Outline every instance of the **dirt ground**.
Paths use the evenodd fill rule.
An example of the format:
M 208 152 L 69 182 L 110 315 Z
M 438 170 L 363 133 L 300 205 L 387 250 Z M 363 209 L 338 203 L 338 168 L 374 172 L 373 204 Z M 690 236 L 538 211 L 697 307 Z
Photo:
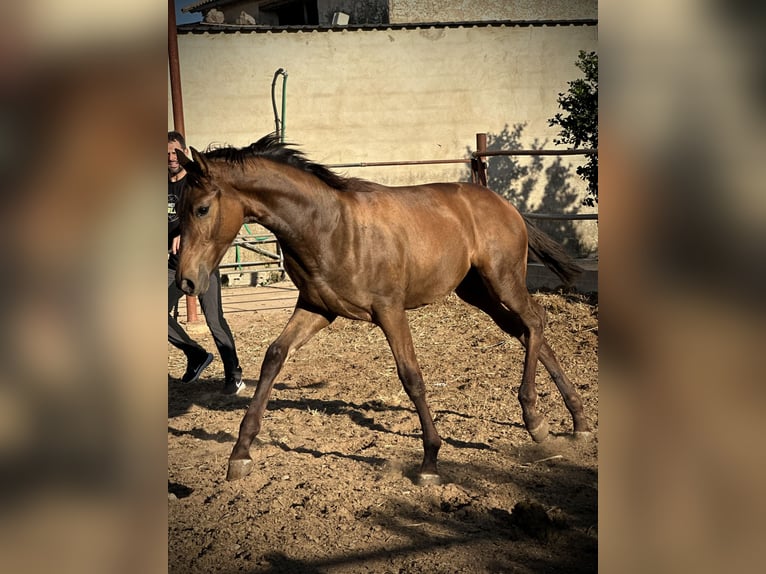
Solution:
M 227 316 L 236 339 L 247 388 L 238 398 L 220 395 L 223 373 L 219 356 L 195 384 L 179 383 L 186 364 L 183 355 L 169 345 L 168 465 L 169 563 L 170 573 L 516 573 L 523 574 L 595 572 L 597 568 L 598 433 L 588 440 L 571 439 L 572 421 L 548 374 L 538 366 L 539 406 L 551 425 L 552 437 L 535 445 L 523 427 L 517 395 L 523 362 L 522 345 L 502 333 L 488 317 L 452 296 L 442 302 L 408 314 L 437 429 L 444 441 L 439 458 L 443 485 L 418 486 L 412 481 L 422 458 L 421 433 L 416 413 L 397 378 L 394 363 L 381 331 L 370 324 L 340 319 L 315 337 L 286 364 L 275 385 L 260 434 L 253 446 L 254 472 L 242 481 L 225 482 L 226 465 L 240 422 L 254 390 L 264 352 L 289 318 L 290 310 L 232 313 Z M 582 396 L 594 431 L 598 429 L 598 299 L 577 294 L 537 293 L 535 297 L 548 309 L 548 340 Z M 215 349 L 207 329 L 193 335 L 210 350 Z

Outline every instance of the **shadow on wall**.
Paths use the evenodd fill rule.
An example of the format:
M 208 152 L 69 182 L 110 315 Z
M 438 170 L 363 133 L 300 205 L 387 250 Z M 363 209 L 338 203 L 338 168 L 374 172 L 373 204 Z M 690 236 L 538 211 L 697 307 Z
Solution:
M 523 213 L 548 213 L 563 214 L 576 213 L 581 203 L 581 195 L 570 183 L 570 178 L 575 177 L 573 166 L 562 163 L 562 157 L 524 156 L 497 156 L 487 158 L 488 168 L 488 187 L 510 201 Z M 589 255 L 590 249 L 581 242 L 577 227 L 577 222 L 566 220 L 535 220 L 535 225 L 565 246 L 566 250 L 571 254 L 579 257 Z M 510 128 L 507 124 L 500 133 L 487 133 L 487 151 L 494 151 L 528 149 L 543 150 L 548 140 L 541 143 L 537 138 L 530 146 L 521 146 L 521 135 L 526 124 L 519 123 Z M 469 156 L 474 150 L 470 146 L 467 150 Z

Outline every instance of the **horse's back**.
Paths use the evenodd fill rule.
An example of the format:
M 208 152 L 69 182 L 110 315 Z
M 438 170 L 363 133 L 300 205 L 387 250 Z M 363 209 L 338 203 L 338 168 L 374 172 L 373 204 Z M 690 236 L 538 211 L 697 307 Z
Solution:
M 378 209 L 384 207 L 386 212 L 402 213 L 403 212 L 414 213 L 421 217 L 432 217 L 438 219 L 440 215 L 449 214 L 461 216 L 468 215 L 489 219 L 511 219 L 517 222 L 522 221 L 515 207 L 506 200 L 488 188 L 468 182 L 444 183 L 433 183 L 409 186 L 392 187 L 367 182 L 358 193 L 352 194 L 361 203 L 368 203 Z
M 482 249 L 481 245 L 502 242 L 521 244 L 526 250 L 526 226 L 520 213 L 510 202 L 488 188 L 472 183 L 463 182 L 451 184 L 432 184 L 421 188 L 420 193 L 434 193 L 433 204 L 438 212 L 447 213 L 457 221 L 465 239 L 470 241 L 474 249 Z
M 353 263 L 364 265 L 370 272 L 365 274 L 378 285 L 391 281 L 406 285 L 408 307 L 427 303 L 455 289 L 472 267 L 482 268 L 499 262 L 504 268 L 526 254 L 526 229 L 522 218 L 512 205 L 489 189 L 469 183 L 436 183 L 416 186 L 400 187 L 374 186 L 346 197 L 349 208 L 342 220 L 346 228 L 344 244 L 358 246 Z M 382 269 L 387 278 L 380 277 Z
M 435 183 L 411 186 L 389 187 L 375 184 L 347 198 L 356 204 L 351 210 L 350 224 L 359 227 L 373 226 L 385 234 L 411 244 L 427 244 L 431 251 L 441 245 L 448 249 L 462 251 L 458 244 L 464 245 L 467 251 L 485 250 L 497 242 L 522 245 L 526 249 L 526 226 L 520 214 L 511 203 L 486 187 L 466 182 L 453 183 Z

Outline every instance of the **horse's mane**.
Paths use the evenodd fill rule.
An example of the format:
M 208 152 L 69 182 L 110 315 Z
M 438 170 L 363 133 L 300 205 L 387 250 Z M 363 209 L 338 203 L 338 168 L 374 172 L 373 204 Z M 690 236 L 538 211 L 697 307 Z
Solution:
M 261 158 L 292 166 L 315 176 L 329 186 L 342 191 L 346 190 L 352 182 L 358 182 L 362 181 L 355 178 L 347 178 L 337 174 L 324 165 L 308 160 L 303 153 L 289 144 L 281 142 L 277 133 L 273 132 L 261 138 L 257 141 L 245 147 L 237 148 L 230 146 L 211 145 L 204 151 L 206 158 L 221 159 L 229 163 L 242 165 L 247 159 Z

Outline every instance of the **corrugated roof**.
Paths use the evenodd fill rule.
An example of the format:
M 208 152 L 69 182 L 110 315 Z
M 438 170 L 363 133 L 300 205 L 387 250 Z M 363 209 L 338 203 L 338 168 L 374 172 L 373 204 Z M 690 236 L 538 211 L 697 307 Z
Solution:
M 281 26 L 259 25 L 215 24 L 203 22 L 179 25 L 177 29 L 179 34 L 224 33 L 252 33 L 317 31 L 321 32 L 332 31 L 337 32 L 345 30 L 385 30 L 408 29 L 492 27 L 568 26 L 595 26 L 599 23 L 597 19 L 574 19 L 570 20 L 497 20 L 449 22 L 413 23 L 381 24 L 358 24 L 342 26 L 320 25 L 299 25 Z

